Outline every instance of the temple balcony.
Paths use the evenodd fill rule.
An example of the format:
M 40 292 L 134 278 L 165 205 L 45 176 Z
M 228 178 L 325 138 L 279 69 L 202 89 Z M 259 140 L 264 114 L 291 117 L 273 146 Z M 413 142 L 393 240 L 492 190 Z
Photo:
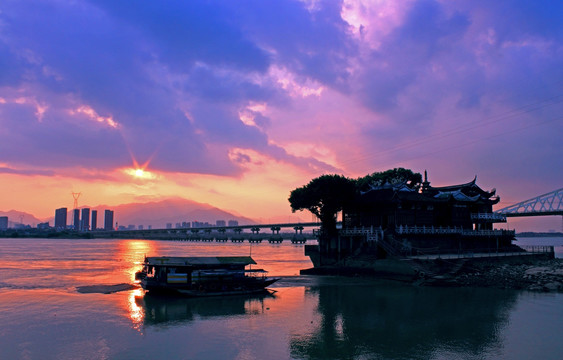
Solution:
M 471 216 L 471 220 L 477 222 L 506 222 L 506 215 L 497 213 L 472 213 Z
M 464 229 L 460 227 L 445 227 L 423 226 L 405 226 L 401 225 L 395 229 L 397 234 L 459 234 L 463 236 L 475 236 L 479 237 L 494 236 L 500 236 L 509 235 L 514 236 L 516 231 L 512 230 L 474 230 Z

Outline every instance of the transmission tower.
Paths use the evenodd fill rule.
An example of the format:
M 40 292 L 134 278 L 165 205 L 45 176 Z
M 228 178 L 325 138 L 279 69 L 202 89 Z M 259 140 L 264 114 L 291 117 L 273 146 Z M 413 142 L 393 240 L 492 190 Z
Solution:
M 78 208 L 78 198 L 80 197 L 81 193 L 79 192 L 72 192 L 73 200 L 74 198 L 72 222 L 75 230 L 78 230 L 79 224 L 76 224 L 75 222 L 76 218 L 74 215 Z
M 78 200 L 81 194 L 79 191 L 78 193 L 72 192 L 72 195 L 74 199 L 73 209 L 77 209 L 78 207 Z

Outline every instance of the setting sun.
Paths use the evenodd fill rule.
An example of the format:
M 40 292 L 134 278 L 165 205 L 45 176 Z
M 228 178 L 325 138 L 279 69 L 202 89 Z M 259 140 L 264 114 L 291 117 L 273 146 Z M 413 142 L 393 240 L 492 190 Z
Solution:
M 153 180 L 157 179 L 157 175 L 154 173 L 143 168 L 139 167 L 132 167 L 134 168 L 129 168 L 123 169 L 124 172 L 130 176 L 136 179 L 143 180 Z

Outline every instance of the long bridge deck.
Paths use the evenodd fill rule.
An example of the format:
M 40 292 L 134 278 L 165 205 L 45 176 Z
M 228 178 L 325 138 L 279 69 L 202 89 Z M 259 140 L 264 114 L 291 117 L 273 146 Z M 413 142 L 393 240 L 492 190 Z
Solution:
M 259 243 L 263 241 L 267 241 L 271 243 L 281 243 L 285 240 L 290 240 L 292 243 L 303 244 L 308 240 L 317 239 L 316 230 L 320 227 L 320 223 L 316 222 L 311 222 L 307 223 L 256 224 L 232 226 L 221 226 L 190 228 L 160 229 L 127 230 L 107 231 L 96 231 L 91 233 L 94 237 L 107 238 L 133 238 L 163 240 L 218 242 L 231 242 L 240 243 L 246 241 L 253 243 Z M 283 229 L 293 229 L 294 233 L 288 232 L 279 232 Z M 312 233 L 302 233 L 306 228 L 312 229 Z M 260 231 L 265 229 L 270 230 L 270 233 Z

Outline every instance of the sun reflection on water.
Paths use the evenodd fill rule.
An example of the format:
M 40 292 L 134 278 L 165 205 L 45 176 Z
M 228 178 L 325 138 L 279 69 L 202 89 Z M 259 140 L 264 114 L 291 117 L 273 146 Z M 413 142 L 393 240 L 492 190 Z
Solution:
M 139 306 L 136 299 L 143 295 L 143 289 L 135 289 L 137 290 L 130 291 L 128 299 L 128 312 L 134 328 L 142 333 L 143 326 L 145 315 L 143 307 Z
M 135 282 L 135 273 L 141 269 L 141 265 L 144 261 L 145 256 L 154 252 L 158 251 L 156 243 L 154 241 L 146 240 L 123 240 L 119 242 L 118 249 L 118 258 L 124 261 L 128 264 L 126 272 L 131 282 Z
M 145 255 L 158 251 L 158 246 L 154 241 L 146 240 L 121 240 L 118 244 L 118 250 L 117 257 L 126 264 L 124 269 L 130 283 L 139 283 L 135 278 L 135 273 L 141 269 L 141 265 L 144 261 Z M 132 323 L 133 328 L 142 333 L 145 316 L 144 308 L 138 304 L 138 299 L 144 295 L 144 291 L 140 288 L 129 291 L 127 302 L 123 304 L 125 310 Z

